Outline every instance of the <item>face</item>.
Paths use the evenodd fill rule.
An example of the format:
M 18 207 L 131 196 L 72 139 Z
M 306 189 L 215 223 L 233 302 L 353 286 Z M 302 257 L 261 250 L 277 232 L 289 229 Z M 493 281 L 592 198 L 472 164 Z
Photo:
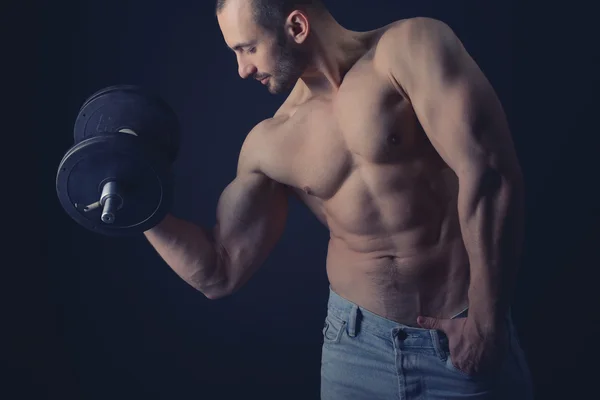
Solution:
M 229 0 L 226 6 L 217 16 L 219 24 L 226 43 L 236 54 L 240 76 L 244 79 L 253 78 L 266 85 L 271 94 L 278 94 L 290 89 L 302 75 L 308 64 L 305 40 L 306 32 L 302 32 L 302 28 L 294 25 L 292 14 L 289 20 L 289 24 L 282 26 L 279 32 L 275 33 L 266 31 L 254 21 L 251 8 L 251 2 L 242 0 Z

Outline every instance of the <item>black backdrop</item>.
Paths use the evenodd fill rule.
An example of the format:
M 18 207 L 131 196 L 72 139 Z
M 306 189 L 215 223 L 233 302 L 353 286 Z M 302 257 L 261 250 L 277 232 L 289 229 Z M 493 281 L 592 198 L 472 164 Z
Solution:
M 274 97 L 255 81 L 240 81 L 233 55 L 225 47 L 213 13 L 213 1 L 79 1 L 20 3 L 21 9 L 4 14 L 5 66 L 5 98 L 10 104 L 4 119 L 4 175 L 14 188 L 4 187 L 3 201 L 13 202 L 18 192 L 19 208 L 4 209 L 4 220 L 14 222 L 14 229 L 5 228 L 4 289 L 2 332 L 9 332 L 2 358 L 8 368 L 2 379 L 3 399 L 230 399 L 255 396 L 265 399 L 318 399 L 321 333 L 328 289 L 324 268 L 328 233 L 302 205 L 294 202 L 284 237 L 265 265 L 237 295 L 217 301 L 208 300 L 185 284 L 162 262 L 144 238 L 114 239 L 96 236 L 75 225 L 60 208 L 54 190 L 54 176 L 61 157 L 72 144 L 73 121 L 83 100 L 99 88 L 120 83 L 140 84 L 156 90 L 174 107 L 183 124 L 183 145 L 176 166 L 176 194 L 174 214 L 211 227 L 218 195 L 234 176 L 239 148 L 247 131 L 274 112 L 284 97 Z M 599 201 L 595 189 L 597 184 L 598 114 L 593 86 L 598 65 L 595 25 L 586 19 L 594 14 L 572 2 L 535 5 L 529 2 L 330 0 L 330 10 L 346 28 L 368 30 L 395 20 L 420 15 L 442 19 L 452 26 L 495 87 L 508 115 L 527 184 L 527 241 L 513 314 L 534 376 L 537 398 L 593 399 L 598 359 L 599 316 L 597 230 Z M 13 148 L 12 139 L 22 139 L 26 147 Z

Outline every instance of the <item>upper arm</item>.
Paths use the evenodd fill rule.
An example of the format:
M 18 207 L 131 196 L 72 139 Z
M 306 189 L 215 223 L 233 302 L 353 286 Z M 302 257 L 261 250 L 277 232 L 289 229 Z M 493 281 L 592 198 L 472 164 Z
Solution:
M 498 98 L 490 83 L 453 31 L 443 22 L 428 18 L 414 18 L 397 24 L 384 34 L 377 49 L 376 58 L 378 64 L 389 76 L 394 85 L 407 96 L 428 138 L 446 163 L 462 178 L 488 170 L 494 170 L 506 174 L 519 174 L 518 166 L 505 114 Z
M 217 209 L 217 221 L 214 234 L 219 253 L 219 258 L 226 276 L 230 293 L 243 285 L 265 260 L 283 233 L 287 216 L 287 193 L 285 187 L 267 177 L 260 169 L 261 133 L 262 125 L 258 125 L 247 137 L 240 152 L 237 176 L 225 189 L 219 199 Z

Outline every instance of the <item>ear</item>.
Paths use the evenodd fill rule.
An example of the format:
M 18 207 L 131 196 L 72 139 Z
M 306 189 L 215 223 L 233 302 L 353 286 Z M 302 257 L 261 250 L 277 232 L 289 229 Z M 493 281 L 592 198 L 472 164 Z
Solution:
M 310 26 L 307 14 L 300 10 L 295 10 L 291 12 L 286 20 L 285 28 L 285 32 L 290 36 L 293 41 L 299 44 L 305 42 L 308 36 L 310 30 Z

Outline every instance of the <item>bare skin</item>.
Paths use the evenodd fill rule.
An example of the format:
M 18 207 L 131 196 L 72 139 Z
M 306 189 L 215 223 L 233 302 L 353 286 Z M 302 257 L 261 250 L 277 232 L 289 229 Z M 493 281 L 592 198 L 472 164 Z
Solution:
M 284 55 L 274 36 L 255 25 L 245 1 L 231 0 L 217 17 L 227 45 L 235 51 L 241 77 L 261 80 L 273 94 L 293 89 L 274 117 L 260 123 L 248 135 L 240 154 L 238 175 L 221 196 L 218 208 L 218 223 L 211 234 L 195 233 L 193 250 L 187 250 L 188 263 L 182 263 L 183 253 L 173 244 L 176 230 L 184 223 L 171 216 L 146 234 L 159 253 L 184 279 L 212 299 L 236 292 L 262 264 L 284 230 L 288 195 L 297 196 L 330 231 L 326 269 L 333 291 L 378 315 L 415 327 L 419 314 L 448 318 L 469 306 L 469 298 L 480 294 L 472 283 L 472 264 L 480 255 L 468 250 L 467 218 L 460 204 L 459 181 L 466 181 L 469 156 L 453 142 L 464 143 L 477 154 L 487 154 L 477 165 L 495 165 L 506 176 L 520 176 L 502 113 L 490 86 L 463 49 L 459 50 L 476 77 L 470 81 L 485 93 L 476 104 L 486 104 L 482 113 L 500 127 L 490 134 L 493 147 L 473 139 L 443 139 L 437 135 L 441 123 L 450 130 L 459 123 L 452 114 L 444 115 L 443 111 L 455 108 L 450 89 L 424 86 L 427 79 L 416 78 L 419 73 L 428 74 L 427 55 L 420 59 L 408 43 L 438 21 L 423 19 L 402 20 L 370 32 L 355 32 L 344 29 L 329 15 L 301 9 L 290 14 L 284 30 L 289 47 Z M 491 313 L 494 306 L 481 301 L 483 311 Z
M 456 201 L 457 179 L 426 138 L 409 103 L 393 86 L 385 75 L 377 70 L 373 57 L 379 32 L 364 35 L 367 51 L 348 71 L 335 96 L 313 95 L 308 87 L 300 83 L 258 139 L 264 151 L 257 155 L 262 174 L 289 187 L 314 213 L 330 232 L 327 261 L 327 272 L 332 289 L 342 296 L 381 316 L 413 326 L 420 314 L 448 316 L 454 315 L 466 307 L 469 278 L 469 266 L 458 224 Z

